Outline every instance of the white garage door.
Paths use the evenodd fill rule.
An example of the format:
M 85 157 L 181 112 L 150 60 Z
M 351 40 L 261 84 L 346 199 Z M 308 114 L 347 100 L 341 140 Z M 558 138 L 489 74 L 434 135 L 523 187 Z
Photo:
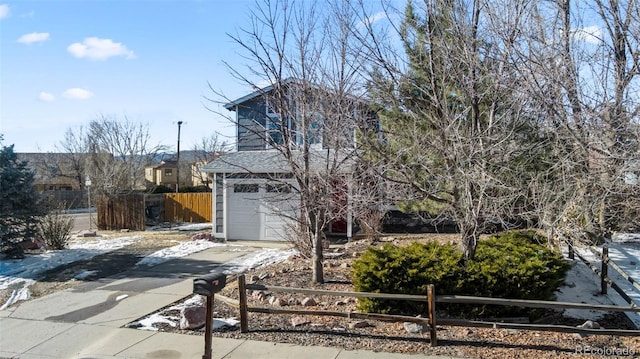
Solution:
M 259 212 L 260 202 L 259 184 L 255 183 L 237 183 L 231 185 L 228 191 L 228 215 L 229 223 L 228 234 L 228 239 L 237 240 L 256 240 L 260 239 L 261 217 Z
M 284 214 L 290 215 L 293 211 L 290 189 L 288 185 L 267 183 L 248 183 L 244 182 L 232 184 L 228 191 L 229 204 L 228 209 L 229 226 L 228 231 L 228 239 L 237 240 L 267 240 L 276 241 L 288 239 L 287 233 L 290 229 L 288 225 L 290 221 Z

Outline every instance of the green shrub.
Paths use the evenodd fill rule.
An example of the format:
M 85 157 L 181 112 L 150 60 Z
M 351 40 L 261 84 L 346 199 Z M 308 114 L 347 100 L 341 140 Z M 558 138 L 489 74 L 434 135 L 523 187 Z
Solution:
M 559 254 L 535 242 L 545 237 L 533 237 L 534 232 L 518 232 L 521 234 L 509 233 L 493 237 L 485 241 L 479 242 L 474 260 L 464 263 L 461 252 L 451 245 L 442 245 L 434 242 L 424 244 L 414 243 L 407 247 L 399 247 L 387 244 L 381 248 L 371 248 L 354 263 L 353 279 L 355 291 L 413 294 L 425 295 L 429 284 L 434 284 L 437 294 L 465 295 L 515 299 L 535 299 L 544 300 L 551 299 L 555 290 L 562 282 L 570 266 Z M 366 312 L 373 312 L 401 314 L 424 314 L 426 309 L 424 303 L 361 298 L 359 302 L 359 309 Z M 519 315 L 523 313 L 530 313 L 530 309 L 496 306 L 477 306 L 454 304 L 442 305 L 438 308 L 445 309 L 452 315 L 476 316 L 481 315 Z
M 38 231 L 44 242 L 47 248 L 57 250 L 66 248 L 72 230 L 74 225 L 74 221 L 73 218 L 65 216 L 59 211 L 55 211 L 48 214 L 42 218 L 38 226 Z
M 436 242 L 424 244 L 414 243 L 406 247 L 398 247 L 387 243 L 381 248 L 370 248 L 354 264 L 354 287 L 356 291 L 390 293 L 417 294 L 422 295 L 426 293 L 428 284 L 433 284 L 441 291 L 455 291 L 462 255 L 451 245 L 440 245 Z M 391 313 L 404 313 L 423 310 L 424 303 L 362 298 L 359 303 L 359 309 L 368 312 Z

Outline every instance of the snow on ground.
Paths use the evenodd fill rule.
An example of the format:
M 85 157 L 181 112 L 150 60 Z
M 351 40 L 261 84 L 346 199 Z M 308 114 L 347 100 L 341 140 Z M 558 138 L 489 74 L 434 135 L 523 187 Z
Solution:
M 252 269 L 277 263 L 282 262 L 295 255 L 298 253 L 296 249 L 290 249 L 286 250 L 271 248 L 266 248 L 259 251 L 237 258 L 225 263 L 226 270 L 224 272 L 227 274 L 235 274 L 245 272 Z
M 256 268 L 284 261 L 298 253 L 296 249 L 289 249 L 285 250 L 272 248 L 264 248 L 260 250 L 232 260 L 224 264 L 225 268 L 224 273 L 228 275 L 240 273 Z M 168 312 L 175 310 L 182 310 L 187 307 L 204 305 L 202 296 L 198 295 L 194 295 L 186 301 L 153 314 L 138 321 L 141 326 L 136 329 L 155 331 L 159 330 L 153 324 L 167 324 L 173 327 L 178 327 L 182 318 L 173 316 L 167 315 Z M 233 327 L 240 322 L 234 318 L 214 318 L 212 324 L 214 330 L 220 329 L 224 327 Z
M 163 323 L 175 328 L 180 326 L 181 322 L 181 317 L 167 315 L 168 312 L 176 310 L 181 311 L 188 307 L 201 306 L 205 306 L 204 301 L 202 296 L 198 295 L 194 295 L 185 301 L 165 309 L 160 312 L 153 314 L 138 321 L 140 326 L 136 328 L 140 330 L 156 331 L 159 329 L 153 325 Z M 213 318 L 212 327 L 213 330 L 218 330 L 227 327 L 235 327 L 239 322 L 236 318 Z
M 195 240 L 197 241 L 184 242 L 172 247 L 166 248 L 155 252 L 150 255 L 145 257 L 138 262 L 137 265 L 142 266 L 153 266 L 172 259 L 181 257 L 213 247 L 218 246 L 232 246 L 224 243 L 216 243 L 204 240 Z
M 29 255 L 23 259 L 18 259 L 4 260 L 0 261 L 0 290 L 11 289 L 12 293 L 8 301 L 3 304 L 0 308 L 2 310 L 18 301 L 30 299 L 30 294 L 29 287 L 35 283 L 35 278 L 40 274 L 52 269 L 72 262 L 89 259 L 95 256 L 118 249 L 125 247 L 140 238 L 136 236 L 129 236 L 117 238 L 102 237 L 87 241 L 86 240 L 72 239 L 69 243 L 69 248 L 64 250 L 50 250 L 40 254 L 34 255 Z M 84 273 L 85 277 L 90 274 Z
M 606 295 L 600 294 L 600 277 L 576 256 L 572 270 L 568 274 L 563 287 L 556 293 L 558 301 L 613 305 L 628 307 L 630 306 L 613 288 L 609 287 Z M 609 257 L 616 264 L 628 275 L 636 281 L 640 281 L 640 234 L 618 234 L 609 242 L 605 244 L 609 249 Z M 640 305 L 640 291 L 636 288 L 626 279 L 609 265 L 608 272 L 608 277 L 612 280 L 634 301 L 636 305 Z M 565 311 L 565 315 L 576 318 L 596 320 L 607 312 L 570 309 Z M 601 269 L 601 258 L 597 257 L 589 248 L 577 248 L 576 252 L 597 268 Z M 636 326 L 640 329 L 640 313 L 624 312 Z M 602 253 L 602 245 L 593 248 Z

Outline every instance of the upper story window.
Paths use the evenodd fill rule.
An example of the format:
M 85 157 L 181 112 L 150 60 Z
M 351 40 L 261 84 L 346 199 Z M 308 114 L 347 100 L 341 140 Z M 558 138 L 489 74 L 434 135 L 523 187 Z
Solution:
M 167 176 L 172 176 L 173 172 L 172 169 L 165 169 L 164 171 L 164 175 Z

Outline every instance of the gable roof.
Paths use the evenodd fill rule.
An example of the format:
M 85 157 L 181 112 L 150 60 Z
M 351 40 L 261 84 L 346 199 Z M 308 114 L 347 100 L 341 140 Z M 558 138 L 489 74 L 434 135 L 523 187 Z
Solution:
M 274 83 L 267 86 L 260 88 L 253 87 L 257 89 L 255 91 L 237 99 L 227 103 L 224 106 L 226 110 L 235 111 L 235 107 L 241 104 L 263 95 L 267 94 L 275 88 L 276 84 Z M 279 82 L 281 83 L 279 84 L 286 85 L 297 81 L 292 78 L 287 78 Z
M 259 150 L 255 151 L 241 151 L 224 154 L 204 166 L 200 171 L 210 173 L 269 173 L 273 174 L 290 173 L 291 169 L 284 155 L 279 150 Z M 352 168 L 354 161 L 348 154 L 325 150 L 314 150 L 310 152 L 310 166 L 312 171 L 316 172 L 320 172 L 327 167 L 327 160 L 333 161 L 334 159 L 343 164 L 340 169 L 340 172 L 346 172 Z M 294 155 L 297 161 L 302 161 L 302 152 L 295 150 Z

